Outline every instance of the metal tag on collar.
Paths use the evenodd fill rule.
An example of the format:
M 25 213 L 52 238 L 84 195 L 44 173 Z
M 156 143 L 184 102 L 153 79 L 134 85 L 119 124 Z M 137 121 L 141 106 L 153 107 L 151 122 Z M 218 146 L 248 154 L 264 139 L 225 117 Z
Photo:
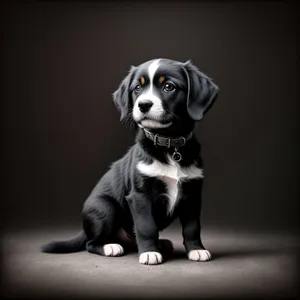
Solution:
M 155 134 L 154 139 L 154 146 L 157 146 L 157 138 L 158 134 Z
M 178 162 L 182 160 L 182 156 L 177 150 L 177 148 L 175 148 L 175 150 L 172 156 L 172 159 L 176 162 Z

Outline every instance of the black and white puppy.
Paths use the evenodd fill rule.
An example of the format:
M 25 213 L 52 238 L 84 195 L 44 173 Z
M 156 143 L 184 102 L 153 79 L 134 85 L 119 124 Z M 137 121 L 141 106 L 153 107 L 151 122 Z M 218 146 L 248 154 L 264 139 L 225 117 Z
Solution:
M 67 253 L 86 249 L 90 252 L 106 256 L 119 256 L 124 254 L 133 244 L 137 246 L 140 263 L 153 265 L 163 263 L 163 244 L 159 239 L 159 233 L 178 217 L 182 226 L 183 241 L 189 260 L 206 261 L 211 259 L 211 253 L 203 247 L 200 235 L 201 194 L 203 181 L 203 172 L 200 146 L 193 132 L 196 121 L 200 121 L 218 97 L 218 88 L 211 79 L 197 69 L 190 61 L 183 63 L 167 59 L 154 59 L 131 69 L 113 96 L 114 101 L 121 113 L 121 121 L 133 122 L 139 127 L 135 143 L 122 158 L 112 164 L 110 169 L 100 180 L 84 204 L 82 214 L 83 230 L 74 238 L 68 241 L 53 242 L 42 247 L 42 251 L 54 253 Z

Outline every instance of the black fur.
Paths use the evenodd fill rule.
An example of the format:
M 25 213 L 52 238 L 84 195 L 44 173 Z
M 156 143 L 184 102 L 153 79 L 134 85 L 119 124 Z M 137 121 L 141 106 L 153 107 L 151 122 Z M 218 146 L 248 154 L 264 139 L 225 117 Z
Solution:
M 159 232 L 168 226 L 172 221 L 178 217 L 182 225 L 182 231 L 185 247 L 187 252 L 194 249 L 204 249 L 200 235 L 201 195 L 203 180 L 198 178 L 182 182 L 180 195 L 180 199 L 171 215 L 167 215 L 167 197 L 163 194 L 167 192 L 164 182 L 158 178 L 145 176 L 136 169 L 138 161 L 151 163 L 154 159 L 167 164 L 167 155 L 172 155 L 174 148 L 160 147 L 154 145 L 152 141 L 145 136 L 143 129 L 139 128 L 137 133 L 136 142 L 121 159 L 113 163 L 109 170 L 100 180 L 84 204 L 82 213 L 83 231 L 74 239 L 62 242 L 54 242 L 42 247 L 43 252 L 62 253 L 79 251 L 86 249 L 91 253 L 103 254 L 103 245 L 109 243 L 118 243 L 128 250 L 132 244 L 121 238 L 118 234 L 121 228 L 136 242 L 139 254 L 149 251 L 161 252 L 159 245 Z M 189 61 L 185 63 L 162 59 L 156 76 L 161 74 L 176 85 L 176 90 L 172 93 L 164 93 L 157 82 L 156 91 L 164 105 L 165 114 L 160 121 L 164 123 L 171 121 L 172 125 L 168 128 L 152 129 L 154 133 L 170 137 L 186 136 L 193 131 L 196 121 L 200 120 L 213 104 L 218 94 L 218 88 L 207 76 L 202 73 Z M 151 61 L 136 67 L 132 67 L 118 89 L 113 95 L 114 102 L 121 112 L 121 120 L 133 122 L 132 112 L 134 104 L 140 92 L 134 90 L 141 76 L 145 76 L 146 84 L 148 79 L 146 71 Z M 187 167 L 194 164 L 202 169 L 201 148 L 194 134 L 179 151 L 184 159 L 178 163 L 182 166 Z

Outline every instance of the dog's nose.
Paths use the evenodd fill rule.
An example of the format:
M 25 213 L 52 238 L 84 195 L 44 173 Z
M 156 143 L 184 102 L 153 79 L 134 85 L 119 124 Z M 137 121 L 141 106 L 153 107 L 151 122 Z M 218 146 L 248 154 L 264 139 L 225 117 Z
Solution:
M 140 101 L 138 104 L 138 106 L 141 112 L 144 113 L 148 112 L 152 106 L 153 104 L 153 102 L 149 100 L 143 100 L 145 101 Z

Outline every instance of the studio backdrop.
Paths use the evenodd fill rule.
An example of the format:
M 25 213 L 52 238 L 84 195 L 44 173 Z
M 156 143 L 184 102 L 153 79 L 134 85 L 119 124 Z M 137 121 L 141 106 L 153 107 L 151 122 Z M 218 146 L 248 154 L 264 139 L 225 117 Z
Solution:
M 207 227 L 267 230 L 293 230 L 297 227 L 299 190 L 299 138 L 298 63 L 296 51 L 296 19 L 292 5 L 281 2 L 228 2 L 112 1 L 102 2 L 69 2 L 61 3 L 47 2 L 7 5 L 4 11 L 4 159 L 5 192 L 1 211 L 4 230 L 42 226 L 79 225 L 82 205 L 96 183 L 114 161 L 121 157 L 134 142 L 135 132 L 119 122 L 120 115 L 112 100 L 112 94 L 132 66 L 154 58 L 168 58 L 185 62 L 189 59 L 216 82 L 220 89 L 220 94 L 214 106 L 197 126 L 195 132 L 203 147 L 205 181 L 203 195 L 203 225 Z

